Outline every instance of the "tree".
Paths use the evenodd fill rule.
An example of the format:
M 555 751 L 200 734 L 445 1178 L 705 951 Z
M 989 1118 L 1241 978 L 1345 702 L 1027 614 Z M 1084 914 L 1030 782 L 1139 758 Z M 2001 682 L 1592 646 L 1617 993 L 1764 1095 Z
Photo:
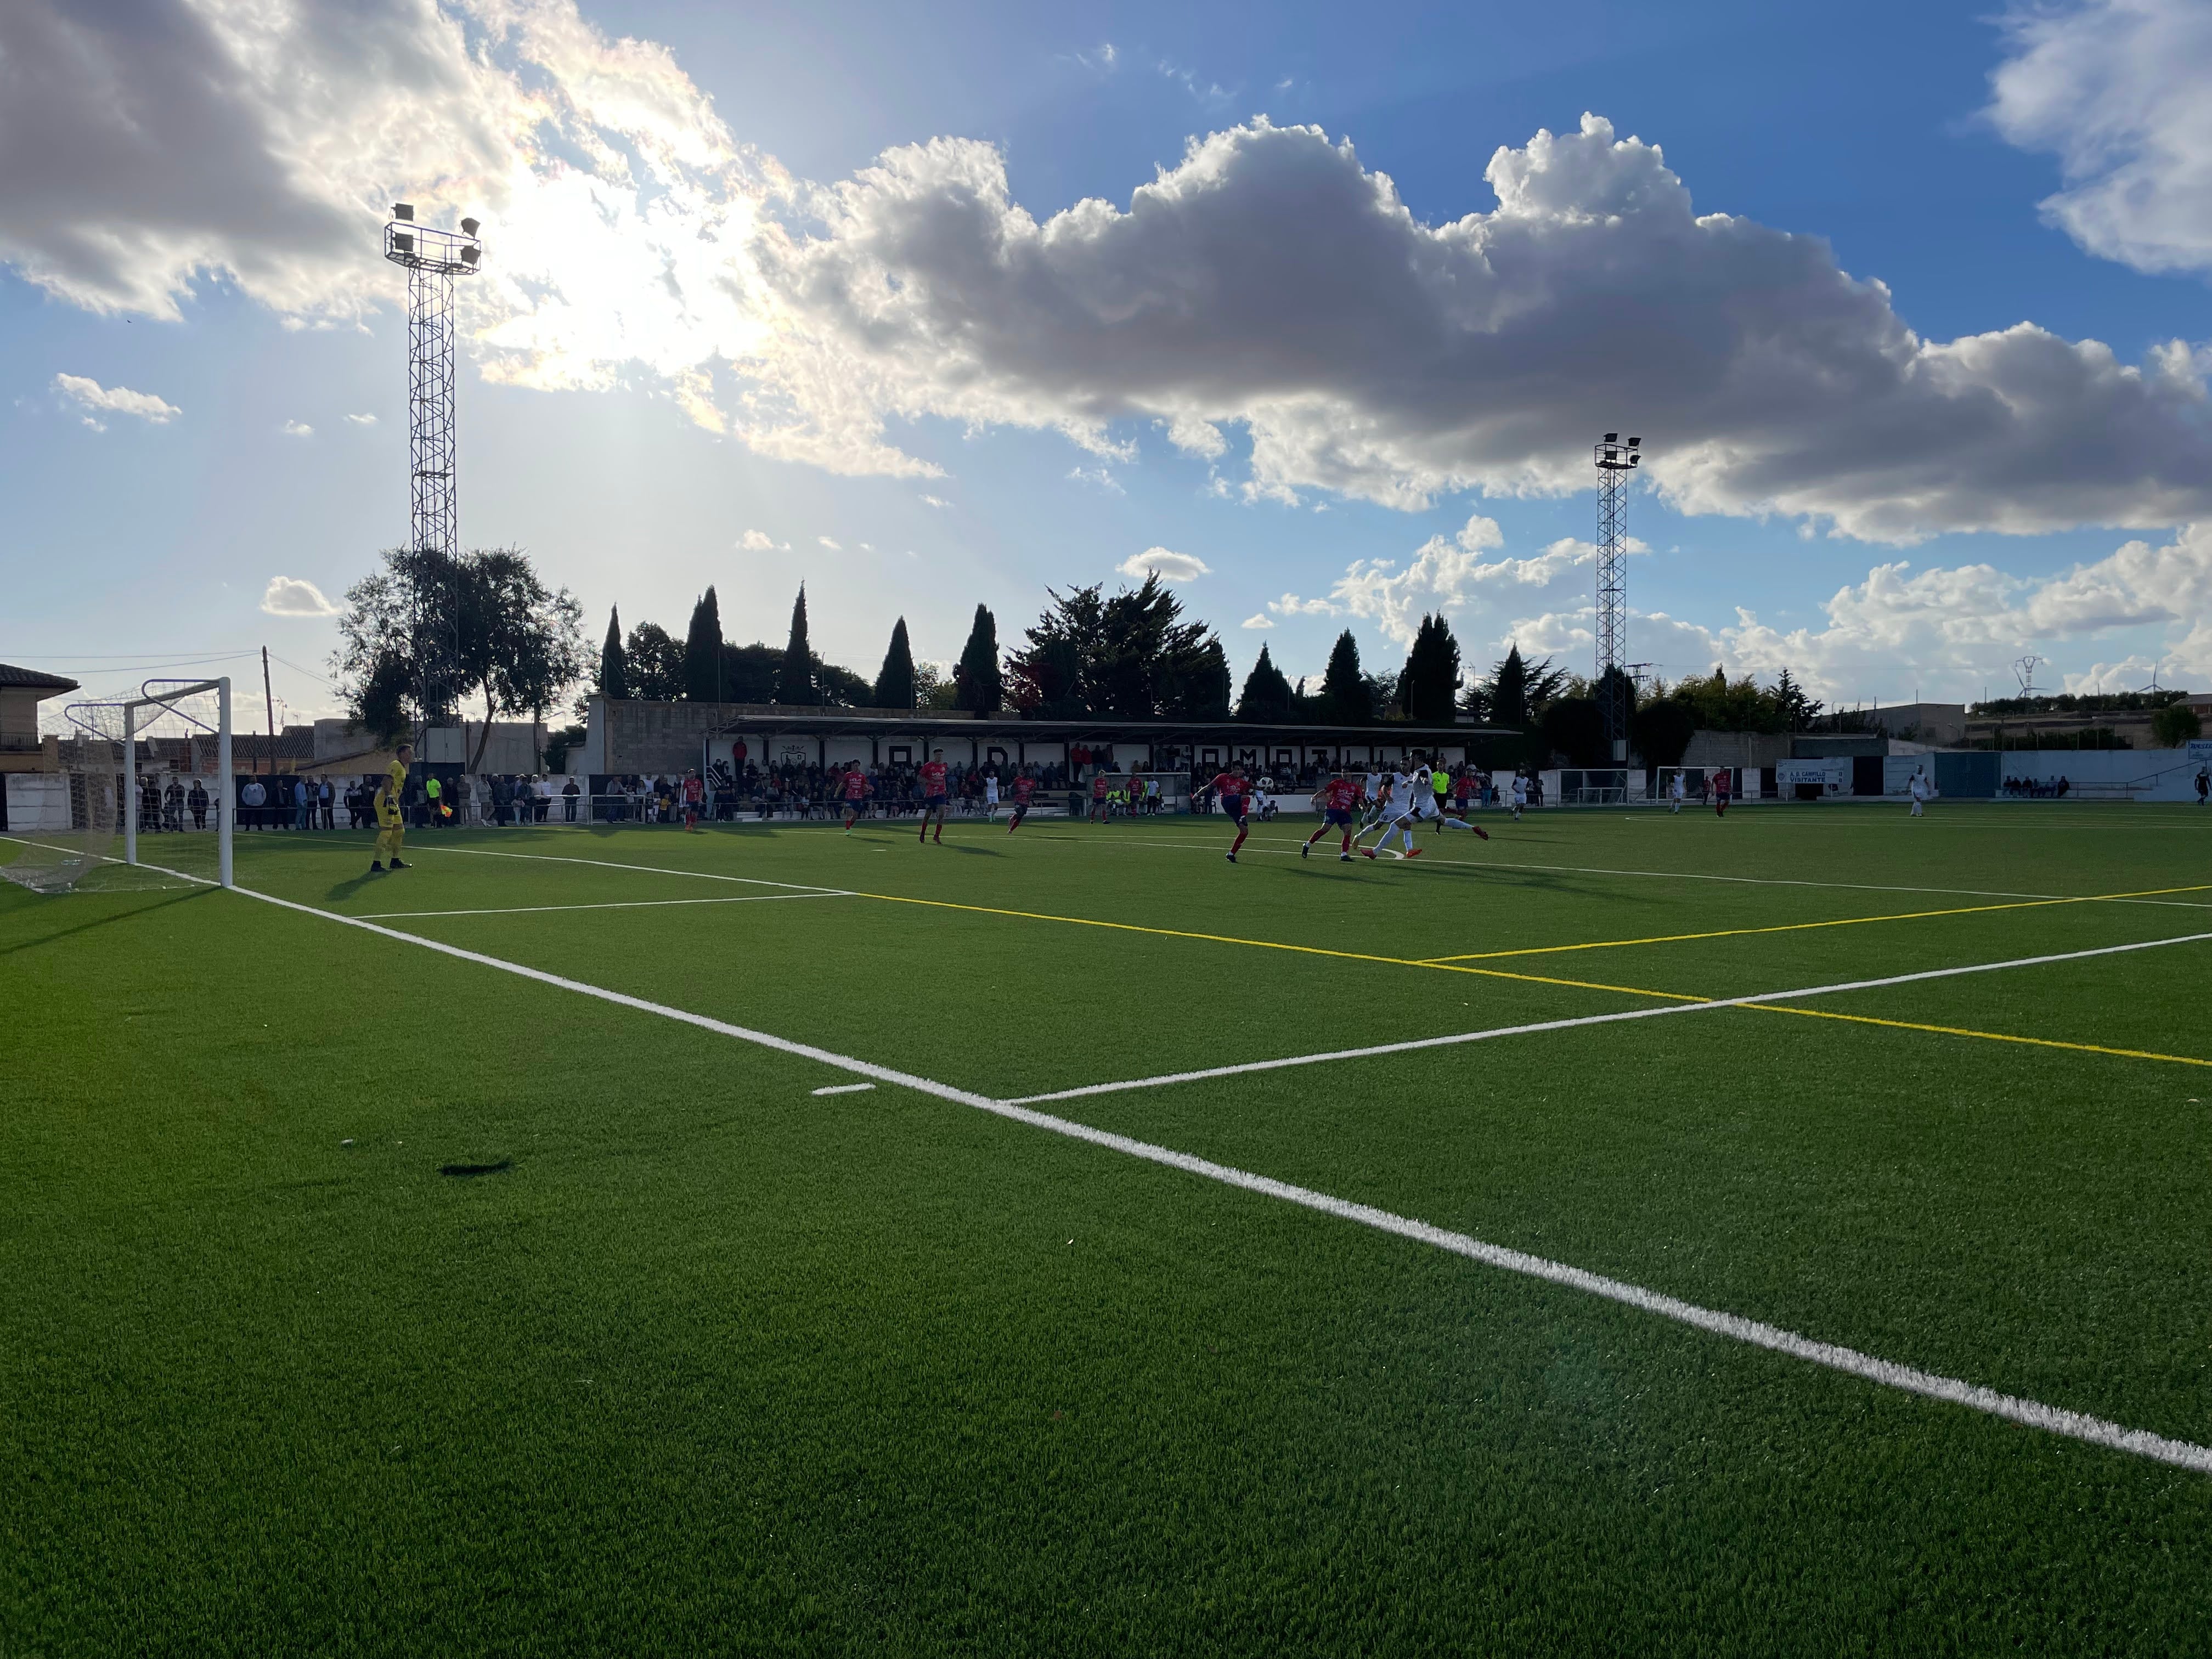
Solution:
M 1632 737 L 1636 750 L 1647 766 L 1663 768 L 1679 766 L 1696 729 L 1696 719 L 1687 704 L 1670 696 L 1656 697 L 1636 709 L 1632 718 Z
M 1453 719 L 1461 673 L 1461 651 L 1443 616 L 1423 616 L 1397 685 L 1397 705 L 1410 720 L 1430 724 L 1449 724 Z
M 1273 661 L 1268 647 L 1263 643 L 1258 658 L 1245 681 L 1235 711 L 1237 720 L 1266 722 L 1285 722 L 1294 718 L 1295 696 L 1286 678 Z
M 811 705 L 820 701 L 813 677 L 814 658 L 810 646 L 805 590 L 802 585 L 795 599 L 787 640 L 777 677 L 775 701 L 783 704 Z
M 598 687 L 599 696 L 607 701 L 627 701 L 630 696 L 628 671 L 619 622 L 618 607 L 611 607 L 610 623 L 602 648 Z
M 1372 724 L 1375 715 L 1372 689 L 1362 671 L 1357 643 L 1351 630 L 1346 629 L 1334 645 L 1324 674 L 1321 695 L 1325 719 L 1335 725 L 1357 726 Z
M 957 693 L 957 708 L 970 712 L 988 714 L 996 713 L 1003 702 L 1003 686 L 997 642 L 995 618 L 987 605 L 977 605 L 970 634 L 953 671 Z
M 773 703 L 783 653 L 758 641 L 742 647 L 724 641 L 721 652 L 720 682 L 724 701 L 745 704 Z
M 582 676 L 588 660 L 579 604 L 567 590 L 547 590 L 521 549 L 471 549 L 450 561 L 418 550 L 390 549 L 382 555 L 385 568 L 349 588 L 340 623 L 341 646 L 333 659 L 351 703 L 360 715 L 392 718 L 395 687 L 407 687 L 421 719 L 445 713 L 448 698 L 483 697 L 485 723 L 470 767 L 480 764 L 491 724 L 501 713 L 540 714 Z M 443 684 L 422 690 L 432 676 Z
M 873 706 L 886 709 L 909 710 L 916 706 L 915 672 L 906 622 L 902 616 L 895 623 L 879 673 L 872 689 Z
M 1229 679 L 1225 652 L 1206 625 L 1183 620 L 1180 599 L 1152 574 L 1141 585 L 1107 598 L 1099 584 L 1061 592 L 1048 589 L 1050 603 L 1006 665 L 1006 691 L 1014 706 L 1029 713 L 1066 715 L 1096 714 L 1133 719 L 1199 716 L 1226 712 Z
M 647 621 L 634 627 L 628 635 L 625 653 L 635 696 L 646 701 L 674 701 L 682 698 L 685 687 L 684 647 L 658 624 Z
M 1808 727 L 1822 711 L 1825 705 L 1820 701 L 1808 697 L 1785 665 L 1779 672 L 1772 693 L 1777 706 L 1785 719 L 1787 731 L 1795 732 Z
M 693 702 L 722 702 L 722 640 L 716 591 L 711 584 L 696 604 L 690 623 L 684 648 L 684 696 Z
M 1606 765 L 1610 760 L 1603 729 L 1603 717 L 1595 697 L 1584 695 L 1553 696 L 1547 701 L 1538 720 L 1542 740 L 1550 750 L 1565 755 L 1567 764 L 1581 767 Z
M 2202 736 L 2203 725 L 2200 717 L 2186 705 L 2177 702 L 2159 709 L 2152 716 L 2152 727 L 2154 739 L 2161 748 L 2179 749 Z
M 847 668 L 824 662 L 818 655 L 812 659 L 812 675 L 819 702 L 836 707 L 863 708 L 872 706 L 872 684 L 864 677 Z

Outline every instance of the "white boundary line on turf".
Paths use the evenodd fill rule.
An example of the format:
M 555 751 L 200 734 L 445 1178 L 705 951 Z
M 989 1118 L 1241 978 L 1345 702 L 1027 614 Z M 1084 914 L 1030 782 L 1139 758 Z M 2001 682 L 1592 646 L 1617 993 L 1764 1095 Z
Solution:
M 2080 960 L 2212 939 L 2212 932 L 1992 963 L 1926 970 L 1874 979 L 1622 1011 L 1297 1056 L 1285 1057 L 1084 1086 L 1013 1099 L 1009 1104 L 1026 1105 L 1280 1069 L 1450 1046 L 1497 1038 L 1804 999 L 1945 978 Z
M 625 871 L 791 890 L 796 891 L 851 896 L 843 890 L 803 884 L 795 884 L 685 869 L 638 865 L 564 855 L 509 852 L 493 849 L 431 845 L 416 850 L 465 855 L 568 863 Z
M 638 901 L 481 908 L 462 908 L 406 912 L 356 913 L 364 920 L 379 920 L 492 915 L 623 908 L 712 905 L 859 896 L 854 893 L 836 890 L 659 901 Z
M 2014 1423 L 2200 1473 L 2212 1474 L 2212 1449 L 1902 1364 L 1445 1229 L 1370 1206 L 878 1065 L 344 915 L 238 887 L 239 895 L 637 1011 L 647 1012 L 984 1111 L 997 1116 L 1423 1244 L 1498 1269 L 1591 1295 L 1692 1328 L 1914 1395 L 1960 1406 Z

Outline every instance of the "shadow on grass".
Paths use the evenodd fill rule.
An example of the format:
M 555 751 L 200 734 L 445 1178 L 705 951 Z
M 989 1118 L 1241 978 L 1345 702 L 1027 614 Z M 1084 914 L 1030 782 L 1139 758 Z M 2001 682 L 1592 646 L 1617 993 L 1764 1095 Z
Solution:
M 44 945 L 120 921 L 134 920 L 165 907 L 202 898 L 216 889 L 195 889 L 170 895 L 152 903 L 118 911 L 1 948 L 0 957 Z M 55 895 L 58 898 L 100 896 L 99 895 Z

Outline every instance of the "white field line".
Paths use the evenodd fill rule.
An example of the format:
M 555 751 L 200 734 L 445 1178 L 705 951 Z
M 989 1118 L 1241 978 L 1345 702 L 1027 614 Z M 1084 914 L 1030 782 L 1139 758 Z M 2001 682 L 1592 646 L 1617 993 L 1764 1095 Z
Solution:
M 827 1086 L 814 1089 L 810 1092 L 816 1097 L 830 1097 L 874 1090 L 878 1086 L 871 1082 Z
M 560 862 L 639 872 L 784 889 L 805 892 L 848 896 L 843 890 L 818 886 L 662 866 L 642 866 L 609 860 L 551 854 L 529 854 L 447 846 L 432 846 L 416 849 L 459 855 Z
M 1088 1085 L 1018 1098 L 1008 1103 L 1024 1105 L 1169 1085 L 1224 1077 L 1468 1043 L 1497 1038 L 1790 1000 L 2138 951 L 2173 945 L 2212 940 L 2212 932 L 1996 962 L 1912 972 L 1899 975 L 1565 1018 L 1354 1048 L 1286 1057 Z
M 1911 1394 L 1963 1407 L 2024 1425 L 2200 1473 L 2212 1474 L 2212 1449 L 1896 1363 L 1448 1230 L 1382 1210 L 904 1073 L 351 917 L 239 887 L 240 895 L 630 1009 L 659 1016 L 983 1111 L 1002 1118 L 1437 1249 L 1492 1267 L 1574 1290 L 1717 1335 Z
M 483 908 L 462 908 L 404 912 L 358 913 L 364 920 L 379 920 L 532 914 L 555 912 L 730 904 L 855 896 L 859 896 L 839 889 L 821 890 L 660 901 L 635 901 Z

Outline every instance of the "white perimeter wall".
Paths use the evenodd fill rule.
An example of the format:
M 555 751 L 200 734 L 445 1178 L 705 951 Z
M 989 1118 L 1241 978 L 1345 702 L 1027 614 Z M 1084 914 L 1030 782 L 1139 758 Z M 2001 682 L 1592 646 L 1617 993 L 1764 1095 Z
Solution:
M 2054 781 L 2063 775 L 2074 786 L 2136 785 L 2131 799 L 2158 801 L 2195 801 L 2194 777 L 2199 767 L 2212 762 L 2212 749 L 2201 744 L 2195 750 L 2009 750 L 2001 753 L 2000 776 Z

